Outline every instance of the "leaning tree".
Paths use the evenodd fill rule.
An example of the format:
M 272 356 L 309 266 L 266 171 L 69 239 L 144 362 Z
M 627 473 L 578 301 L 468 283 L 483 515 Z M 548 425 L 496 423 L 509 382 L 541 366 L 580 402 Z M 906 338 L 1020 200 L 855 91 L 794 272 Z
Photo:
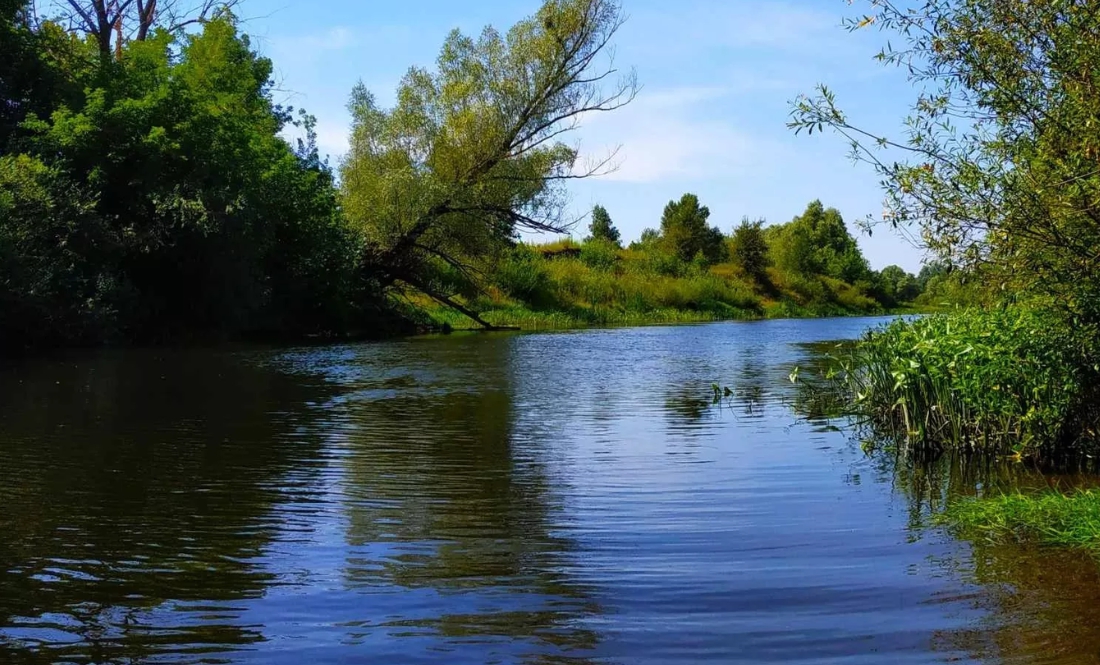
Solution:
M 572 225 L 565 212 L 566 182 L 606 172 L 612 157 L 579 163 L 577 148 L 562 141 L 586 115 L 611 111 L 631 102 L 637 92 L 635 73 L 616 70 L 611 42 L 624 19 L 616 0 L 548 0 L 534 15 L 516 24 L 505 35 L 487 27 L 476 39 L 455 31 L 446 39 L 434 69 L 412 68 L 403 79 L 393 108 L 381 109 L 363 85 L 355 87 L 349 106 L 353 119 L 350 148 L 340 167 L 343 211 L 364 236 L 363 275 L 383 290 L 415 289 L 487 325 L 458 295 L 479 284 L 489 262 L 522 231 L 564 232 Z

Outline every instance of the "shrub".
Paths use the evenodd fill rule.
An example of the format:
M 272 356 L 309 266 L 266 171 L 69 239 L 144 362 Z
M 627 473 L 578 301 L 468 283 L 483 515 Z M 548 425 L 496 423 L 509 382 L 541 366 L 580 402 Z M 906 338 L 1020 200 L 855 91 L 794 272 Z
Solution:
M 607 240 L 602 240 L 592 239 L 582 245 L 580 258 L 587 265 L 592 268 L 600 270 L 611 270 L 619 259 L 619 249 L 617 245 Z
M 537 306 L 551 306 L 555 301 L 554 292 L 550 287 L 547 263 L 536 251 L 525 245 L 519 244 L 499 262 L 494 275 L 496 285 L 508 295 Z

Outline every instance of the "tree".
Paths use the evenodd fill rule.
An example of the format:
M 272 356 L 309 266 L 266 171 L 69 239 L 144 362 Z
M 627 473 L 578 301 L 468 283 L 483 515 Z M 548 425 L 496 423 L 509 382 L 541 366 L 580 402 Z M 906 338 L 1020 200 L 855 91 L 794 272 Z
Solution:
M 362 84 L 353 91 L 350 107 L 353 123 L 349 151 L 341 166 L 342 206 L 351 223 L 365 236 L 364 275 L 384 291 L 414 288 L 488 326 L 476 313 L 455 298 L 454 276 L 476 286 L 486 265 L 523 230 L 562 233 L 572 225 L 563 215 L 564 183 L 602 172 L 609 160 L 578 166 L 576 149 L 561 142 L 561 137 L 576 128 L 583 114 L 615 110 L 632 100 L 637 89 L 633 72 L 618 79 L 607 48 L 623 21 L 619 4 L 613 0 L 548 0 L 533 17 L 520 21 L 505 36 L 487 27 L 476 40 L 454 30 L 443 45 L 435 70 L 410 69 L 399 88 L 394 109 L 380 109 Z
M 85 83 L 74 65 L 81 57 L 79 44 L 73 44 L 69 36 L 54 25 L 36 30 L 31 21 L 30 5 L 24 0 L 0 0 L 0 154 L 15 154 L 17 140 L 24 135 L 20 125 L 32 114 L 47 116 L 61 101 L 70 101 L 82 91 Z
M 590 234 L 590 240 L 604 241 L 620 247 L 620 232 L 613 224 L 611 219 L 608 213 L 604 207 L 600 205 L 595 205 L 591 213 Z
M 660 244 L 660 232 L 652 228 L 647 228 L 642 231 L 638 240 L 631 243 L 629 248 L 636 250 L 644 250 L 656 247 Z
M 19 126 L 19 153 L 0 156 L 0 336 L 13 347 L 42 343 L 94 342 L 109 338 L 139 339 L 281 331 L 326 332 L 341 324 L 355 286 L 359 244 L 339 215 L 332 175 L 305 141 L 297 153 L 279 136 L 292 117 L 270 99 L 272 63 L 256 54 L 230 14 L 224 14 L 204 24 L 201 32 L 177 38 L 162 30 L 150 39 L 127 42 L 120 61 L 98 59 L 94 42 L 67 38 L 73 49 L 84 49 L 69 71 L 66 58 L 52 66 L 82 88 L 70 99 L 39 98 Z M 35 38 L 48 39 L 61 28 L 46 22 L 35 31 Z M 86 65 L 110 74 L 86 75 Z
M 916 278 L 897 265 L 891 265 L 882 269 L 877 275 L 878 281 L 884 294 L 888 300 L 895 302 L 910 302 L 920 295 L 921 288 Z
M 239 0 L 66 0 L 62 3 L 58 0 L 54 3 L 63 9 L 62 17 L 72 29 L 82 31 L 94 38 L 101 56 L 121 58 L 124 46 L 131 41 L 143 41 L 149 38 L 158 27 L 174 33 L 190 25 L 205 23 L 217 11 L 229 11 L 238 4 Z
M 716 263 L 724 259 L 725 247 L 724 238 L 721 231 L 708 225 L 710 210 L 705 206 L 701 206 L 696 195 L 688 193 L 683 195 L 679 201 L 670 201 L 665 207 L 661 221 L 661 237 L 667 251 L 686 262 L 691 261 L 700 253 L 707 263 Z
M 917 276 L 917 281 L 921 291 L 925 290 L 928 284 L 934 277 L 945 276 L 952 272 L 950 265 L 942 261 L 934 261 L 924 264 Z
M 925 244 L 940 258 L 968 270 L 979 270 L 1008 289 L 1040 294 L 1076 315 L 1100 321 L 1100 283 L 1096 247 L 1100 245 L 1100 169 L 1100 135 L 1094 129 L 1100 113 L 1100 87 L 1095 85 L 1094 73 L 1100 65 L 1100 14 L 1091 2 L 1051 0 L 937 0 L 912 7 L 887 0 L 876 0 L 867 16 L 849 22 L 852 30 L 875 26 L 898 35 L 878 56 L 884 63 L 903 67 L 921 90 L 906 121 L 907 137 L 896 138 L 862 129 L 841 110 L 833 93 L 823 85 L 814 96 L 795 101 L 790 125 L 797 131 L 832 128 L 851 141 L 854 158 L 870 164 L 878 172 L 886 191 L 886 211 L 878 223 L 917 228 Z
M 812 201 L 803 213 L 787 224 L 769 230 L 771 237 L 770 244 L 776 264 L 785 270 L 806 275 L 815 274 L 827 276 L 850 283 L 868 279 L 870 275 L 870 269 L 855 240 L 850 234 L 839 211 L 833 208 L 825 209 L 821 201 Z
M 763 228 L 763 220 L 751 221 L 746 217 L 734 230 L 732 238 L 732 256 L 734 260 L 748 276 L 761 285 L 768 284 L 767 268 L 770 264 L 769 251 Z

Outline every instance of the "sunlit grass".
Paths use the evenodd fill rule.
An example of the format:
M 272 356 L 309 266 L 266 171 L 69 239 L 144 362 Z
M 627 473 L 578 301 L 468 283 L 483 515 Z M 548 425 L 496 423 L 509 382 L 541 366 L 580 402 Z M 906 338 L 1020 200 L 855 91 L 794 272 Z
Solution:
M 1092 451 L 1097 441 L 1096 426 L 1100 418 L 1097 373 L 1088 332 L 1065 324 L 1049 312 L 1019 307 L 970 311 L 899 321 L 868 334 L 860 343 L 839 353 L 824 377 L 802 381 L 805 393 L 837 393 L 840 398 L 816 399 L 822 403 L 843 403 L 849 413 L 863 418 L 883 437 L 924 453 L 948 449 L 1036 457 L 1064 456 Z
M 937 518 L 939 522 L 959 530 L 963 535 L 997 541 L 1035 542 L 1047 545 L 1086 549 L 1100 556 L 1100 493 L 1088 489 L 1067 495 L 1053 492 L 1034 495 L 1015 494 L 998 497 L 963 501 L 953 505 Z

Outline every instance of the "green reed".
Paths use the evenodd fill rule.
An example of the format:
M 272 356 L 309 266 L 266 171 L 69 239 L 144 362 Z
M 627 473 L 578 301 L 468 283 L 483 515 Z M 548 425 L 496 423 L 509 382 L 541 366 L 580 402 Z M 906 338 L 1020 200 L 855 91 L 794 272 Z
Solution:
M 937 518 L 938 523 L 950 526 L 964 536 L 978 536 L 987 540 L 1012 542 L 1017 541 L 1037 542 L 1048 545 L 1086 549 L 1100 556 L 1100 492 L 1092 490 L 1080 490 L 1070 494 L 1051 492 L 1036 494 L 1015 494 L 956 502 Z
M 895 322 L 867 334 L 860 342 L 836 353 L 820 375 L 803 379 L 803 404 L 855 416 L 872 427 L 876 435 L 913 451 L 925 452 L 949 449 L 1033 457 L 1051 457 L 1092 451 L 1096 442 L 1096 426 L 1100 419 L 1098 368 L 1094 360 L 1092 329 L 1072 326 L 1048 311 L 1017 307 L 966 311 Z

